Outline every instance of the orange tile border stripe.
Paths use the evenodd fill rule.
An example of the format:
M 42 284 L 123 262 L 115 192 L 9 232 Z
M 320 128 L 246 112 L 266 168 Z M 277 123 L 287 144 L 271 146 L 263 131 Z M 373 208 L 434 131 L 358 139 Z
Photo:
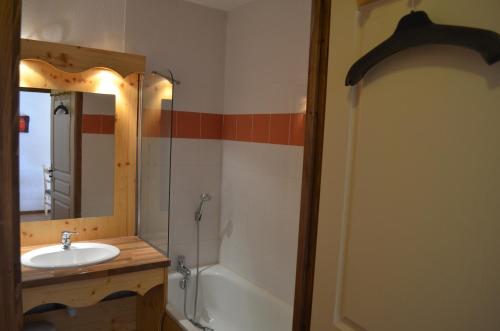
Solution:
M 172 118 L 172 138 L 200 139 L 212 139 L 274 144 L 300 146 L 304 146 L 305 126 L 305 113 L 247 114 L 219 114 L 179 111 L 161 111 L 159 120 L 149 119 L 143 127 L 143 135 L 147 137 L 166 137 L 170 136 L 169 124 L 164 123 Z
M 85 114 L 82 114 L 82 133 L 87 134 L 114 134 L 115 121 L 115 117 L 111 115 L 86 114 Z

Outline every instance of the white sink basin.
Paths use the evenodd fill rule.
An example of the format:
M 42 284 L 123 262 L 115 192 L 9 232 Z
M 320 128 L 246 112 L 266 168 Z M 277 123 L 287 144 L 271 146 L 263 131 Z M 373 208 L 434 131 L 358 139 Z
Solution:
M 108 244 L 92 243 L 73 243 L 69 249 L 63 249 L 62 244 L 60 245 L 49 246 L 33 250 L 26 253 L 21 256 L 21 263 L 25 266 L 33 268 L 53 269 L 58 268 L 72 268 L 101 263 L 112 259 L 119 255 L 120 251 L 117 247 Z

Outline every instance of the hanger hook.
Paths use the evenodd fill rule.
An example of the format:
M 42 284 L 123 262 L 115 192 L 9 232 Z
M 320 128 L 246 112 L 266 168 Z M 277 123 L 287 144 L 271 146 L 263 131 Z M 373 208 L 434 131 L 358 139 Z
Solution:
M 410 0 L 410 6 L 412 10 L 415 10 L 416 8 L 416 0 Z

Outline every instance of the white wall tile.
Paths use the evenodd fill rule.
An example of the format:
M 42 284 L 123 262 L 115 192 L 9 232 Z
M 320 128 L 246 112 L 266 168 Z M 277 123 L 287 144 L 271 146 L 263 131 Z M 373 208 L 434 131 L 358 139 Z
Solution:
M 194 218 L 195 213 L 200 201 L 200 194 L 207 192 L 213 197 L 206 205 L 200 225 L 200 237 L 203 254 L 203 262 L 208 263 L 218 263 L 221 191 L 221 172 L 222 142 L 215 140 L 187 139 L 180 139 L 174 138 L 172 147 L 173 153 L 172 164 L 170 238 L 171 244 L 170 256 L 174 258 L 180 254 L 185 255 L 189 265 L 194 265 L 194 254 L 196 246 L 196 224 Z
M 245 142 L 223 141 L 222 191 L 220 237 L 221 241 L 220 262 L 249 280 L 290 304 L 293 302 L 300 205 L 301 177 L 302 155 L 302 147 L 251 143 Z
M 224 141 L 222 156 L 221 242 L 220 257 L 221 263 L 288 303 L 293 303 L 297 249 L 303 151 L 303 147 L 228 141 Z M 229 114 L 252 113 L 292 113 L 304 111 L 307 81 L 310 14 L 311 0 L 256 0 L 229 12 L 228 17 L 226 52 L 224 113 Z
M 149 137 L 143 137 L 142 142 L 141 175 L 141 192 L 139 208 L 141 209 L 139 232 L 142 238 L 146 239 L 159 248 L 166 252 L 168 244 L 168 229 L 169 219 L 168 215 L 169 199 L 169 174 L 170 174 L 168 161 L 169 157 L 170 145 L 169 140 L 165 138 Z

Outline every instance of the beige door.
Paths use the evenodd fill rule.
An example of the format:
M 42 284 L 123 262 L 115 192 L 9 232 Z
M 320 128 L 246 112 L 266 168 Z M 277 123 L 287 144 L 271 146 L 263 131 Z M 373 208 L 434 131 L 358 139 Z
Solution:
M 75 140 L 77 136 L 76 131 L 77 128 L 75 119 L 76 115 L 75 110 L 75 98 L 74 93 L 52 93 L 52 116 L 51 139 L 52 185 L 52 209 L 51 213 L 52 219 L 66 219 L 75 217 L 76 205 L 75 180 L 76 168 L 75 164 L 76 160 Z
M 358 12 L 355 0 L 333 0 L 329 77 L 317 251 L 311 330 L 320 331 L 500 331 L 500 63 L 489 67 L 474 51 L 448 46 L 425 46 L 397 54 L 371 71 L 360 86 L 354 89 L 343 86 L 347 70 L 360 56 L 392 34 L 399 19 L 409 12 L 408 1 L 381 1 Z M 500 32 L 500 1 L 426 0 L 416 2 L 435 22 L 484 28 Z

